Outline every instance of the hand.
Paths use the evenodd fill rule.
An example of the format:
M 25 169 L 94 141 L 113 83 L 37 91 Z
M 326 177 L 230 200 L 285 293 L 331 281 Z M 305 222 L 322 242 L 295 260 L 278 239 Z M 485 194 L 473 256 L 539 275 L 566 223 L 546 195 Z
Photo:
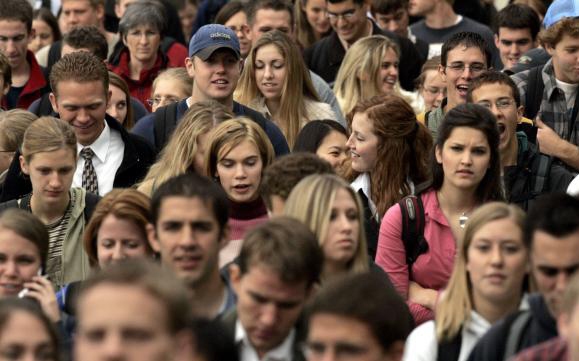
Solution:
M 408 299 L 410 301 L 421 305 L 432 310 L 435 308 L 438 296 L 438 292 L 432 289 L 424 288 L 416 283 L 411 281 L 409 284 Z
M 560 157 L 560 151 L 559 151 L 562 138 L 556 133 L 550 127 L 543 123 L 541 119 L 537 118 L 535 121 L 535 125 L 537 126 L 538 130 L 537 134 L 537 138 L 539 145 L 540 152 L 552 156 Z
M 52 322 L 56 322 L 60 321 L 60 312 L 54 289 L 51 282 L 47 278 L 40 276 L 36 276 L 29 282 L 24 283 L 24 287 L 30 291 L 25 296 L 37 300 L 40 304 L 43 311 L 49 318 Z

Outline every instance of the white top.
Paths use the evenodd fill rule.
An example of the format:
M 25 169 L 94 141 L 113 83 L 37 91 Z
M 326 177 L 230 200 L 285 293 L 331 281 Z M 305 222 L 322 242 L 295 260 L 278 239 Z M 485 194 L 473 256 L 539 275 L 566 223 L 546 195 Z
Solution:
M 570 195 L 574 196 L 578 196 L 579 194 L 579 175 L 575 177 L 569 185 L 567 189 L 567 193 Z
M 431 320 L 419 326 L 412 331 L 406 341 L 403 361 L 433 361 L 437 360 L 438 350 L 438 341 L 436 337 L 435 321 Z M 466 361 L 472 350 L 480 338 L 489 330 L 492 325 L 479 314 L 475 311 L 471 311 L 471 317 L 469 321 L 465 322 L 464 326 L 461 330 L 462 341 L 458 361 Z M 528 309 L 528 304 L 526 296 L 524 296 L 519 307 L 520 310 Z
M 368 200 L 369 207 L 372 213 L 372 215 L 376 220 L 377 222 L 381 222 L 380 221 L 377 211 L 376 205 L 374 203 L 371 198 L 371 181 L 369 173 L 362 173 L 352 182 L 350 186 L 357 192 L 361 189 Z
M 113 189 L 114 180 L 116 173 L 122 162 L 124 154 L 124 144 L 119 131 L 110 128 L 104 119 L 105 126 L 99 137 L 89 147 L 94 151 L 95 155 L 92 159 L 93 166 L 97 175 L 99 195 L 104 196 Z M 72 187 L 77 187 L 82 188 L 82 177 L 85 161 L 80 153 L 84 146 L 77 143 L 77 167 L 74 174 Z
M 564 92 L 567 104 L 567 109 L 573 109 L 577 92 L 577 91 L 579 84 L 572 84 L 561 81 L 557 79 L 556 78 L 556 83 L 558 88 L 560 88 Z
M 295 329 L 292 329 L 289 334 L 280 345 L 266 353 L 262 359 L 259 358 L 256 351 L 251 344 L 241 323 L 238 319 L 236 322 L 235 337 L 235 344 L 239 345 L 240 355 L 240 361 L 293 361 L 292 352 L 292 348 L 295 337 Z

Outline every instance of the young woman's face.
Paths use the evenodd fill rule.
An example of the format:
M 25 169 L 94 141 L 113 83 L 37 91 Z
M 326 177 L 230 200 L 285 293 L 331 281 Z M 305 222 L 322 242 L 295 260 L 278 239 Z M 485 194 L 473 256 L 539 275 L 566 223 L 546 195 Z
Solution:
M 52 30 L 50 26 L 44 21 L 40 19 L 35 19 L 32 24 L 33 34 L 31 37 L 31 40 L 28 45 L 28 49 L 33 52 L 36 52 L 42 48 L 53 43 L 54 41 L 54 35 Z
M 322 141 L 316 151 L 316 155 L 329 162 L 336 171 L 340 172 L 341 168 L 348 157 L 348 152 L 349 148 L 346 146 L 347 138 L 345 135 L 337 131 L 330 131 Z
M 76 159 L 72 149 L 66 148 L 62 148 L 57 150 L 48 152 L 40 152 L 32 155 L 28 164 L 21 155 L 21 167 L 24 173 L 30 176 L 30 180 L 32 184 L 33 196 L 36 202 L 40 202 L 44 205 L 61 205 L 64 200 L 68 198 L 68 193 L 71 187 L 76 166 Z
M 137 225 L 134 221 L 126 219 L 118 218 L 109 213 L 102 221 L 97 233 L 97 256 L 99 265 L 101 268 L 124 259 L 131 258 L 141 258 L 147 256 L 146 237 L 145 231 Z
M 248 54 L 251 49 L 251 40 L 247 37 L 249 28 L 247 24 L 247 17 L 245 11 L 240 11 L 227 20 L 224 25 L 228 27 L 234 31 L 238 37 L 240 45 L 240 53 L 242 58 L 246 58 Z
M 359 212 L 356 202 L 349 191 L 342 188 L 337 191 L 331 207 L 330 219 L 326 236 L 322 243 L 322 247 L 326 261 L 342 265 L 346 264 L 352 260 L 359 246 L 360 225 L 359 218 Z
M 428 111 L 434 108 L 440 107 L 442 101 L 446 95 L 446 84 L 439 71 L 437 70 L 428 70 L 425 74 L 424 83 L 420 89 L 420 93 L 424 100 L 425 106 L 425 110 Z
M 475 190 L 485 175 L 490 165 L 491 151 L 486 136 L 482 131 L 468 127 L 456 127 L 451 131 L 450 135 L 443 145 L 442 149 L 436 146 L 436 158 L 438 163 L 441 164 L 444 172 L 444 186 L 448 186 L 462 190 Z
M 328 19 L 325 14 L 326 9 L 326 5 L 325 0 L 307 0 L 305 4 L 302 8 L 306 15 L 307 20 L 309 24 L 312 28 L 318 37 L 319 37 L 326 33 L 330 30 L 330 24 Z
M 255 74 L 257 86 L 260 91 L 267 100 L 278 100 L 281 98 L 286 78 L 287 69 L 285 60 L 278 48 L 274 44 L 270 44 L 261 47 L 256 51 L 254 63 L 255 63 Z
M 128 106 L 131 106 L 127 102 L 127 95 L 118 87 L 113 85 L 109 85 L 109 90 L 111 93 L 111 98 L 108 104 L 107 110 L 106 112 L 122 124 L 125 122 L 128 110 Z
M 349 148 L 351 154 L 352 168 L 356 171 L 361 173 L 365 172 L 369 172 L 375 167 L 377 159 L 378 138 L 374 133 L 373 121 L 369 119 L 365 113 L 356 113 L 353 118 L 352 125 L 352 132 L 346 144 Z
M 158 108 L 177 102 L 190 96 L 192 94 L 187 94 L 183 86 L 179 80 L 172 78 L 165 77 L 158 80 L 151 96 L 152 104 L 152 112 L 155 112 Z
M 398 81 L 399 71 L 399 63 L 398 56 L 392 48 L 388 48 L 385 53 L 382 63 L 379 69 L 378 78 L 380 82 L 381 89 L 383 94 L 389 94 L 393 91 L 395 86 Z
M 10 296 L 16 296 L 24 287 L 24 283 L 30 281 L 39 272 L 41 265 L 41 256 L 38 248 L 34 243 L 11 230 L 0 226 L 0 298 Z
M 11 313 L 1 332 L 0 343 L 0 358 L 3 360 L 32 360 L 53 361 L 58 359 L 58 355 L 45 324 L 34 315 L 25 311 L 19 310 Z
M 528 252 L 523 243 L 521 230 L 511 217 L 492 221 L 483 226 L 475 233 L 467 251 L 467 261 L 466 268 L 472 287 L 472 291 L 475 304 L 483 300 L 489 303 L 503 303 L 520 295 L 524 278 L 529 269 L 528 258 Z
M 258 191 L 261 179 L 263 164 L 258 148 L 253 142 L 246 140 L 229 150 L 226 154 L 220 155 L 217 165 L 217 176 L 223 188 L 230 199 L 236 202 L 247 202 L 255 200 L 259 195 Z

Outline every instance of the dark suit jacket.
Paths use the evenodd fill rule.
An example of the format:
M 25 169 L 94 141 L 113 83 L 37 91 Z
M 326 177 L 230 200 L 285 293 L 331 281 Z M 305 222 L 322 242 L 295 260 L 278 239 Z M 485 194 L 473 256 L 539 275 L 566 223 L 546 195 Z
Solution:
M 332 32 L 330 35 L 318 41 L 304 52 L 304 58 L 306 63 L 310 70 L 317 74 L 327 82 L 332 85 L 336 77 L 346 52 L 336 33 Z M 405 89 L 411 91 L 415 88 L 414 81 L 420 74 L 422 64 L 425 60 L 417 50 L 413 43 L 408 39 L 391 32 L 382 30 L 372 21 L 372 35 L 383 35 L 388 37 L 397 43 L 400 49 L 401 53 L 399 64 L 399 77 L 401 86 Z
M 301 343 L 305 340 L 306 336 L 306 330 L 305 323 L 301 316 L 295 326 L 296 334 L 292 348 L 293 357 L 293 361 L 306 361 L 301 348 Z M 220 320 L 221 324 L 222 323 L 227 334 L 227 337 L 234 341 L 235 341 L 235 331 L 237 319 L 237 312 L 236 308 L 234 308 L 223 316 Z
M 116 120 L 108 115 L 106 115 L 105 119 L 110 128 L 119 131 L 122 139 L 125 145 L 123 158 L 122 162 L 115 175 L 113 186 L 115 188 L 127 188 L 132 186 L 141 180 L 145 176 L 148 169 L 154 162 L 156 156 L 150 144 L 141 137 L 127 132 Z M 20 152 L 16 152 L 12 162 L 8 170 L 5 181 L 2 186 L 0 197 L 0 202 L 4 202 L 13 199 L 17 199 L 32 191 L 32 187 L 29 178 L 22 174 L 20 167 L 19 160 Z

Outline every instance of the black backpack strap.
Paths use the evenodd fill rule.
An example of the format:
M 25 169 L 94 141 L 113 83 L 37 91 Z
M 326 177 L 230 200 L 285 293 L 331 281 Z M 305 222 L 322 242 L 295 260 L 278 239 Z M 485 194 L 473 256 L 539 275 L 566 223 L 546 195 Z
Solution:
M 0 213 L 4 211 L 5 210 L 12 208 L 19 208 L 19 205 L 17 200 L 15 199 L 0 203 Z
M 50 46 L 48 54 L 47 63 L 47 69 L 50 71 L 53 65 L 61 58 L 62 48 L 62 40 L 54 43 Z
M 85 205 L 83 213 L 84 214 L 85 224 L 88 224 L 89 221 L 97 204 L 100 200 L 101 198 L 100 196 L 93 193 L 87 192 L 85 194 Z
M 35 114 L 40 117 L 43 116 L 49 116 L 53 114 L 53 110 L 52 105 L 50 101 L 49 95 L 48 93 L 42 95 L 37 109 L 36 110 Z
M 553 158 L 551 156 L 544 154 L 540 153 L 536 155 L 539 157 L 538 160 L 533 163 L 533 172 L 534 176 L 533 179 L 534 183 L 532 189 L 533 193 L 537 196 L 543 193 L 546 189 L 549 183 L 550 170 L 552 165 Z
M 169 36 L 165 36 L 162 40 L 160 45 L 160 49 L 162 53 L 166 55 L 173 44 L 177 41 L 173 38 Z
M 527 327 L 531 319 L 531 311 L 522 311 L 515 317 L 510 320 L 511 322 L 509 329 L 509 333 L 506 340 L 505 351 L 503 358 L 504 361 L 508 360 L 518 352 L 521 339 L 523 332 Z
M 154 114 L 154 127 L 155 145 L 157 150 L 161 150 L 167 142 L 176 127 L 177 123 L 177 108 L 178 102 L 164 107 L 159 108 Z
M 403 241 L 406 253 L 406 261 L 410 273 L 410 271 L 413 264 L 420 255 L 428 251 L 428 244 L 424 238 L 425 214 L 423 204 L 420 195 L 416 196 L 411 195 L 405 197 L 400 201 L 398 203 L 401 209 L 402 219 L 402 241 Z
M 437 361 L 456 361 L 459 359 L 462 342 L 462 327 L 451 340 L 440 341 L 438 344 Z
M 533 121 L 535 119 L 540 109 L 543 97 L 544 85 L 542 75 L 543 66 L 533 67 L 529 72 L 527 86 L 527 90 L 525 94 L 525 116 Z

